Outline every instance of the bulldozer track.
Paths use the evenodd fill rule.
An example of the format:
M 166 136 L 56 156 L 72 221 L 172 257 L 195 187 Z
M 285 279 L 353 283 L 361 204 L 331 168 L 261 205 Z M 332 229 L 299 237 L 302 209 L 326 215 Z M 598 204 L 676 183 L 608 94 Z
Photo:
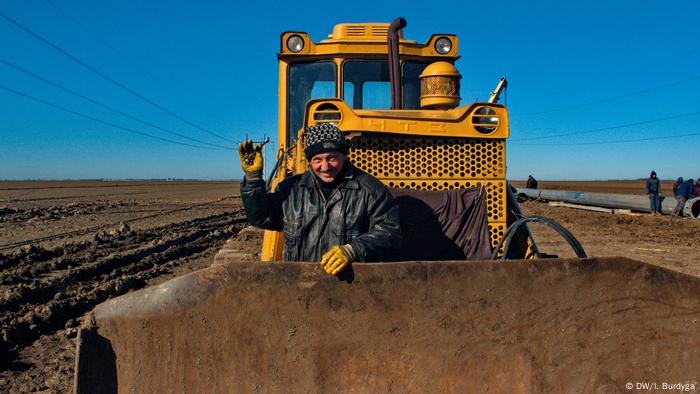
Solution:
M 9 198 L 0 200 L 0 202 L 10 202 L 14 203 L 31 202 L 43 201 L 60 200 L 69 200 L 81 198 L 94 197 L 124 196 L 129 195 L 136 195 L 153 194 L 161 192 L 159 191 L 145 191 L 143 192 L 131 192 L 109 193 L 102 194 L 84 195 L 72 195 L 56 197 L 47 197 L 33 198 L 21 199 Z
M 46 272 L 73 267 L 85 263 L 87 258 L 101 258 L 111 254 L 131 249 L 142 244 L 159 240 L 163 238 L 163 234 L 176 234 L 194 228 L 209 230 L 214 230 L 226 225 L 232 217 L 236 217 L 237 212 L 225 212 L 225 213 L 196 218 L 135 232 L 126 237 L 118 237 L 100 242 L 80 242 L 68 244 L 50 250 L 40 249 L 35 253 L 14 256 L 3 259 L 4 263 L 0 268 L 3 275 L 0 279 L 0 285 L 7 285 L 25 282 Z
M 147 195 L 150 194 L 163 194 L 164 190 L 153 190 L 151 191 L 125 192 L 94 194 L 89 194 L 73 195 L 50 197 L 42 197 L 21 199 L 14 197 L 1 199 L 0 202 L 6 203 L 10 202 L 15 203 L 19 203 L 43 201 L 62 200 L 70 200 L 84 198 L 106 197 L 119 196 Z M 176 193 L 168 192 L 169 195 L 186 194 L 199 189 L 197 188 L 192 188 L 188 189 L 180 190 Z M 18 197 L 30 194 L 38 190 L 42 190 L 42 188 L 38 188 L 36 189 L 25 189 L 30 190 L 17 196 Z
M 176 212 L 188 210 L 214 204 L 234 197 L 233 195 L 215 200 L 173 209 L 161 211 L 151 214 L 129 219 L 120 220 L 108 223 L 65 232 L 57 234 L 9 243 L 0 245 L 0 250 L 4 250 L 51 240 L 87 234 L 106 228 L 112 227 L 120 223 L 130 223 Z
M 14 187 L 0 188 L 0 191 L 27 190 L 39 190 L 62 189 L 76 189 L 99 188 L 121 188 L 142 187 L 165 186 L 179 187 L 185 185 L 202 185 L 202 182 L 179 182 L 175 183 L 171 182 L 153 182 L 155 183 L 133 184 L 135 183 L 125 184 L 90 185 L 62 186 L 25 187 Z M 220 184 L 229 186 L 230 182 L 207 182 L 207 185 L 211 185 Z
M 226 239 L 240 231 L 246 224 L 245 216 L 240 210 L 187 220 L 129 234 L 123 239 L 86 242 L 67 245 L 65 254 L 40 261 L 26 259 L 12 269 L 5 269 L 0 287 L 4 294 L 0 302 L 2 333 L 0 349 L 9 351 L 29 344 L 40 336 L 62 329 L 101 302 L 129 291 L 145 286 L 149 280 L 170 272 L 178 266 L 200 255 L 213 252 Z

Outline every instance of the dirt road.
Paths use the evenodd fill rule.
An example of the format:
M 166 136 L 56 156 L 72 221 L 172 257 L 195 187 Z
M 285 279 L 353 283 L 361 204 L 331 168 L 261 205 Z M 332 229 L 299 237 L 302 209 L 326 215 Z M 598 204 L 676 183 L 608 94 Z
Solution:
M 238 184 L 233 182 L 90 182 L 0 182 L 0 320 L 2 327 L 0 342 L 0 392 L 66 392 L 71 390 L 76 331 L 84 314 L 104 300 L 208 266 L 212 263 L 214 254 L 229 238 L 236 238 L 235 246 L 247 253 L 259 252 L 259 236 L 249 231 L 240 232 L 247 225 L 238 194 Z M 574 232 L 590 256 L 620 255 L 657 264 L 700 277 L 700 220 L 666 217 L 613 215 L 552 206 L 529 200 L 521 205 L 525 213 L 552 217 Z M 572 190 L 643 193 L 643 183 L 639 181 L 618 182 L 541 182 L 542 187 Z M 565 257 L 574 255 L 563 242 L 547 229 L 534 224 L 531 228 L 542 250 Z

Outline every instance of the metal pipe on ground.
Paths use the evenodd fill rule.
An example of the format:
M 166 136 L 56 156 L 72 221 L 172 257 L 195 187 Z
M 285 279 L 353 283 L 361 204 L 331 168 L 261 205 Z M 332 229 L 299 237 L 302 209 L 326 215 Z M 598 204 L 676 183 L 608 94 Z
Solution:
M 687 216 L 700 219 L 700 196 L 691 199 L 687 201 L 684 207 L 684 215 Z
M 517 194 L 526 196 L 530 198 L 553 201 L 562 201 L 586 205 L 600 206 L 604 207 L 622 209 L 629 209 L 637 211 L 647 212 L 651 212 L 649 197 L 641 195 L 620 194 L 558 190 L 519 188 Z M 700 196 L 686 202 L 683 213 L 685 217 L 700 218 Z M 676 202 L 674 198 L 666 196 L 661 196 L 662 202 L 662 212 L 666 214 L 673 214 Z

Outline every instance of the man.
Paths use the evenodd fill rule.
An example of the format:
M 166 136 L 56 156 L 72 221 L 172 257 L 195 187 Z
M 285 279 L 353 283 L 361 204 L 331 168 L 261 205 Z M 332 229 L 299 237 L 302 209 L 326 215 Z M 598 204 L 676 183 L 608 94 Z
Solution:
M 673 187 L 673 193 L 674 197 L 677 197 L 678 195 L 678 191 L 677 193 L 678 188 L 684 181 L 682 177 L 678 177 L 676 182 L 674 182 Z
M 693 180 L 689 178 L 689 180 L 680 184 L 677 189 L 677 193 L 676 197 L 677 201 L 677 204 L 673 213 L 678 216 L 683 216 L 683 209 L 687 200 L 691 198 L 693 189 Z
M 646 192 L 650 199 L 650 210 L 653 215 L 660 215 L 661 213 L 660 189 L 660 182 L 655 171 L 651 171 L 650 176 L 646 181 Z
M 319 261 L 327 273 L 336 275 L 352 262 L 380 261 L 390 259 L 401 241 L 398 208 L 388 191 L 380 181 L 354 167 L 347 157 L 349 146 L 342 132 L 333 124 L 323 123 L 315 126 L 308 127 L 304 136 L 304 153 L 310 168 L 306 172 L 286 178 L 277 187 L 274 193 L 267 193 L 262 178 L 263 161 L 260 146 L 253 146 L 251 140 L 239 145 L 239 154 L 245 175 L 241 188 L 241 194 L 249 222 L 255 226 L 270 230 L 283 231 L 285 239 L 284 261 Z
M 538 185 L 538 183 L 536 179 L 531 175 L 530 174 L 527 180 L 526 188 L 536 189 Z

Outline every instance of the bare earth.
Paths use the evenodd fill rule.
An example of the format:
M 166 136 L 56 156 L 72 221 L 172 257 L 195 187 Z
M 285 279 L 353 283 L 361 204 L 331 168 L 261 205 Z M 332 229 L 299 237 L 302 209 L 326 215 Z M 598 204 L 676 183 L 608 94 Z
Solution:
M 247 227 L 235 182 L 119 182 L 97 181 L 63 182 L 0 182 L 0 320 L 2 327 L 0 342 L 0 392 L 71 392 L 75 346 L 74 337 L 83 316 L 99 303 L 122 294 L 209 266 L 216 251 L 231 239 L 227 247 L 234 247 L 242 253 L 258 254 L 260 241 L 259 232 L 242 230 Z M 544 203 L 529 201 L 521 204 L 524 214 L 549 216 L 562 224 L 578 237 L 589 256 L 625 256 L 700 277 L 700 220 L 641 215 L 616 215 L 549 206 Z M 644 194 L 642 181 L 540 182 L 540 188 L 639 194 Z M 541 250 L 565 257 L 574 255 L 553 231 L 535 223 L 531 228 Z M 668 194 L 670 183 L 664 182 L 662 188 Z M 522 187 L 524 182 L 513 182 L 516 187 Z
M 521 208 L 526 215 L 540 215 L 552 218 L 561 224 L 574 234 L 581 243 L 589 256 L 623 256 L 642 261 L 652 263 L 671 269 L 700 277 L 700 220 L 670 216 L 654 216 L 644 213 L 629 215 L 616 215 L 559 207 L 553 207 L 541 202 L 528 201 L 521 204 Z M 539 183 L 540 188 L 550 189 L 632 194 L 645 194 L 643 181 L 586 181 L 564 182 L 547 181 Z M 568 245 L 553 231 L 543 225 L 533 223 L 530 227 L 538 245 L 543 251 L 556 254 L 562 257 L 575 257 Z M 662 193 L 668 195 L 672 189 L 672 181 L 662 181 Z M 516 181 L 512 183 L 516 187 L 523 187 L 525 183 Z

